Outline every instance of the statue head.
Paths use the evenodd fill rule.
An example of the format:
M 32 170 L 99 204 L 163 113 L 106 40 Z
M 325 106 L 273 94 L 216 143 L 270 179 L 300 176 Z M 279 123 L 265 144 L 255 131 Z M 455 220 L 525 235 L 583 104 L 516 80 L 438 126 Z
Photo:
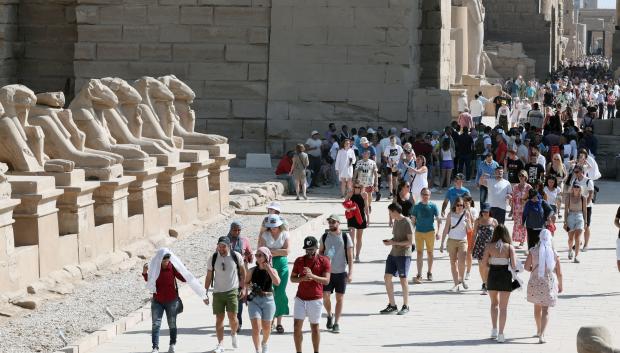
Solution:
M 33 91 L 24 85 L 16 84 L 8 85 L 0 88 L 0 103 L 3 105 L 6 112 L 9 116 L 17 116 L 21 114 L 27 114 L 32 107 L 36 104 L 37 98 Z
M 126 81 L 122 79 L 117 77 L 114 78 L 108 77 L 99 80 L 105 85 L 112 90 L 118 99 L 119 104 L 132 104 L 136 105 L 142 102 L 142 98 L 137 90 L 133 87 Z
M 186 84 L 174 75 L 167 75 L 158 78 L 158 80 L 165 84 L 172 92 L 176 100 L 180 100 L 185 101 L 189 104 L 192 103 L 196 96 L 195 92 Z
M 156 101 L 168 101 L 172 102 L 174 99 L 174 95 L 166 85 L 160 81 L 152 77 L 145 76 L 135 81 L 133 86 L 139 91 L 143 99 L 149 97 Z
M 37 100 L 37 104 L 51 107 L 56 108 L 62 108 L 65 103 L 65 97 L 62 91 L 56 92 L 50 92 L 40 93 L 36 95 Z
M 82 92 L 84 92 L 87 99 L 93 102 L 92 103 L 114 108 L 118 105 L 118 99 L 112 90 L 105 85 L 101 83 L 101 81 L 97 79 L 91 79 L 82 87 Z

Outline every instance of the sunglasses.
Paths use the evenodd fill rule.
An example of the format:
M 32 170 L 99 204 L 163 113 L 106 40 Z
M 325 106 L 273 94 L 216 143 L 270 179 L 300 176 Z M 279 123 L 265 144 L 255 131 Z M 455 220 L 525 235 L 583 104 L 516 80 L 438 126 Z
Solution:
M 465 206 L 461 203 L 459 203 L 455 205 L 457 206 L 455 207 L 461 207 Z
M 257 253 L 256 255 L 257 259 L 259 257 L 265 257 L 265 255 L 261 253 Z
M 430 194 L 428 193 L 425 193 L 421 194 L 421 196 L 430 196 Z
M 329 225 L 330 224 L 335 224 L 339 222 L 335 220 L 334 220 L 328 220 Z

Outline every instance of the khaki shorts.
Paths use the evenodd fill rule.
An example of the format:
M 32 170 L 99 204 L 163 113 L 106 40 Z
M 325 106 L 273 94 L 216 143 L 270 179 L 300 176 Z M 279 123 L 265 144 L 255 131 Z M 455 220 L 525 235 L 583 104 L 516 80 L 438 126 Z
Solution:
M 467 252 L 467 241 L 465 240 L 448 239 L 447 242 L 447 250 L 448 254 L 452 256 L 456 256 L 459 252 Z
M 233 289 L 233 290 L 226 292 L 213 293 L 213 312 L 215 315 L 219 314 L 223 314 L 226 312 L 238 313 L 238 289 Z
M 434 247 L 435 237 L 435 230 L 427 232 L 415 232 L 415 240 L 416 250 L 419 252 L 423 252 L 426 246 L 427 251 L 433 251 Z

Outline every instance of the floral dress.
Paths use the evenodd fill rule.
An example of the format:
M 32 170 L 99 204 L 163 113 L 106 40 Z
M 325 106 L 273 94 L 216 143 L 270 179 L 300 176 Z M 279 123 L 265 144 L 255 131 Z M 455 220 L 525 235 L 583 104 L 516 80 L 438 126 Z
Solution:
M 493 224 L 486 225 L 480 224 L 478 226 L 477 235 L 474 246 L 472 254 L 473 259 L 482 260 L 484 253 L 485 247 L 490 241 L 492 237 L 494 229 L 495 228 Z
M 550 307 L 554 307 L 557 303 L 559 288 L 559 283 L 556 274 L 547 270 L 543 277 L 539 277 L 538 271 L 539 259 L 538 253 L 539 247 L 535 247 L 530 250 L 532 257 L 532 267 L 533 269 L 530 275 L 527 288 L 527 301 L 534 304 Z
M 518 184 L 513 187 L 513 218 L 514 222 L 513 231 L 512 237 L 514 242 L 522 243 L 526 240 L 527 234 L 526 227 L 522 223 L 522 216 L 525 202 L 523 198 L 527 198 L 528 193 L 532 186 L 526 183 L 525 185 Z

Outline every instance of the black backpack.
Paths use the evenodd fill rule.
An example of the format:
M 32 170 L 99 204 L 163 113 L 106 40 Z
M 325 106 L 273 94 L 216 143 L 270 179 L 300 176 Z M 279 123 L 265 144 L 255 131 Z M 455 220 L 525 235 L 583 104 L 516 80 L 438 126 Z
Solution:
M 230 250 L 232 254 L 232 257 L 234 261 L 237 266 L 238 277 L 240 278 L 240 267 L 239 260 L 235 254 L 235 251 L 231 250 Z M 217 250 L 213 255 L 211 263 L 214 273 L 216 268 L 215 265 L 218 254 Z M 212 285 L 213 285 L 214 278 L 215 276 L 213 274 L 211 286 Z
M 344 245 L 345 260 L 347 265 L 349 262 L 348 253 L 347 249 L 348 250 L 347 246 L 348 244 L 348 240 L 347 233 L 343 231 L 341 231 L 341 233 Z M 322 235 L 321 240 L 321 244 L 323 244 L 324 245 L 328 234 L 326 232 Z

